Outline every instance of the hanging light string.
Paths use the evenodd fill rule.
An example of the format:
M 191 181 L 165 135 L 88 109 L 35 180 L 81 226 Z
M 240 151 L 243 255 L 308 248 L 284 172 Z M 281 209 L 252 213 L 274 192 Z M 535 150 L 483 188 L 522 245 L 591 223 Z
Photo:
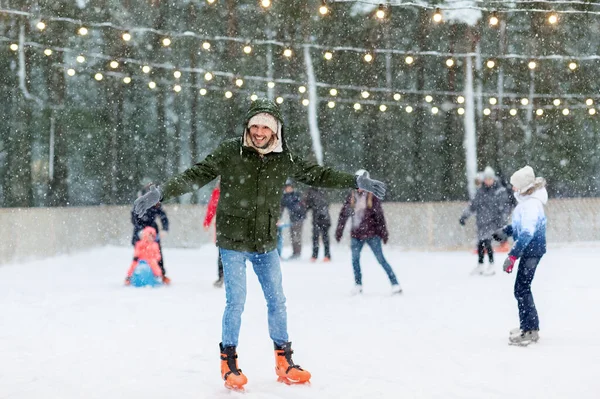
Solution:
M 28 41 L 23 44 L 38 49 L 74 54 L 84 57 L 98 59 L 110 62 L 115 61 L 119 63 L 137 65 L 154 69 L 202 74 L 210 74 L 231 80 L 240 79 L 265 83 L 285 84 L 300 87 L 305 86 L 306 82 L 283 78 L 272 78 L 263 76 L 243 75 L 198 67 L 194 68 L 186 67 L 179 67 L 169 63 L 156 63 L 130 58 L 111 57 L 104 54 L 91 52 L 81 52 L 72 48 L 49 46 L 35 42 Z M 327 89 L 343 90 L 389 94 L 414 95 L 429 95 L 457 97 L 462 96 L 463 92 L 434 90 L 421 90 L 392 88 L 334 84 L 321 82 L 316 82 L 316 87 Z M 596 98 L 599 94 L 571 94 L 567 93 L 557 94 L 536 93 L 531 98 L 550 99 L 560 98 L 569 99 L 581 99 Z M 510 100 L 530 97 L 531 95 L 522 93 L 503 92 L 502 96 Z M 11 46 L 15 46 L 14 39 L 0 35 L 0 42 L 11 42 Z M 482 92 L 480 97 L 496 97 L 500 95 L 495 92 Z
M 278 47 L 289 48 L 307 47 L 330 52 L 342 51 L 366 54 L 394 54 L 412 56 L 424 56 L 464 58 L 478 56 L 475 52 L 461 53 L 452 53 L 436 51 L 416 51 L 381 48 L 365 48 L 350 46 L 340 46 L 336 45 L 330 46 L 312 43 L 290 43 L 274 40 L 262 40 L 224 36 L 214 36 L 202 35 L 189 31 L 181 32 L 161 30 L 143 27 L 122 27 L 109 22 L 90 23 L 70 18 L 58 17 L 44 17 L 27 12 L 9 9 L 0 9 L 0 13 L 19 15 L 39 19 L 46 27 L 47 22 L 56 21 L 66 22 L 88 29 L 89 27 L 110 28 L 121 31 L 125 34 L 150 32 L 167 38 L 170 44 L 171 38 L 182 37 L 189 37 L 205 41 L 223 41 L 234 42 L 246 45 L 273 45 Z M 549 60 L 562 60 L 566 61 L 573 60 L 584 61 L 600 59 L 600 55 L 585 55 L 581 56 L 565 55 L 552 55 L 542 56 L 518 54 L 505 54 L 499 55 L 481 54 L 480 57 L 498 59 Z
M 506 13 L 518 12 L 531 13 L 547 13 L 554 12 L 560 14 L 577 14 L 600 15 L 600 11 L 591 11 L 567 9 L 552 9 L 526 8 L 511 8 L 510 6 L 489 8 L 491 7 L 464 5 L 456 6 L 440 4 L 430 4 L 419 2 L 404 2 L 401 0 L 387 0 L 385 4 L 389 6 L 404 7 L 414 7 L 435 10 L 447 11 L 470 10 L 489 12 Z M 383 2 L 379 0 L 329 0 L 333 3 L 362 3 L 377 6 Z M 600 3 L 593 2 L 589 3 L 581 1 L 574 1 L 570 2 L 563 2 L 575 5 L 587 5 L 598 6 Z M 560 4 L 560 2 L 548 1 L 518 1 L 518 3 L 545 3 L 550 4 L 554 8 L 555 4 Z M 497 1 L 492 3 L 504 5 L 512 3 Z M 485 1 L 474 1 L 478 3 L 488 3 Z

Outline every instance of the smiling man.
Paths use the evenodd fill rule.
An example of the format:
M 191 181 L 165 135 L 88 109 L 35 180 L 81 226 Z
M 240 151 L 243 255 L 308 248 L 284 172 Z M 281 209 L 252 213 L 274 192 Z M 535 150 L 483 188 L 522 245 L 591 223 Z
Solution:
M 289 384 L 308 382 L 311 374 L 293 362 L 291 343 L 288 338 L 286 300 L 283 291 L 281 269 L 277 249 L 277 223 L 284 184 L 288 177 L 312 186 L 335 188 L 359 188 L 372 192 L 381 199 L 385 194 L 385 184 L 369 178 L 367 173 L 357 176 L 306 162 L 289 150 L 284 139 L 284 123 L 279 107 L 271 100 L 259 99 L 252 103 L 245 118 L 242 138 L 225 141 L 211 154 L 202 161 L 158 187 L 154 187 L 144 196 L 137 199 L 134 206 L 137 213 L 141 214 L 160 201 L 193 191 L 220 176 L 221 193 L 217 211 L 216 237 L 223 264 L 226 296 L 226 305 L 222 321 L 221 364 L 221 374 L 227 388 L 242 390 L 248 379 L 237 366 L 237 355 L 236 351 L 246 297 L 246 260 L 251 263 L 260 283 L 267 303 L 269 334 L 274 343 L 277 375 L 279 381 Z

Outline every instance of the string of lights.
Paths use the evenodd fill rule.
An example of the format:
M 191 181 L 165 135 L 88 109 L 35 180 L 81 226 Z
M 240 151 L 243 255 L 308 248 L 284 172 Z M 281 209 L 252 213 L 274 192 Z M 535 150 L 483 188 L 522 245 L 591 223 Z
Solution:
M 457 97 L 456 104 L 444 104 L 438 107 L 432 103 L 433 98 L 427 95 L 424 100 L 413 103 L 403 102 L 399 96 L 395 102 L 363 99 L 359 101 L 352 99 L 325 97 L 318 97 L 317 101 L 326 104 L 329 109 L 333 109 L 339 104 L 351 104 L 354 111 L 361 111 L 366 106 L 375 106 L 382 112 L 397 110 L 411 113 L 417 108 L 427 109 L 432 115 L 438 115 L 442 109 L 448 112 L 452 110 L 459 115 L 464 115 L 465 111 L 463 107 L 465 100 L 462 96 Z M 487 116 L 507 110 L 509 115 L 514 117 L 518 115 L 520 110 L 534 113 L 537 117 L 542 117 L 550 112 L 556 112 L 566 116 L 572 115 L 572 110 L 586 110 L 588 115 L 593 116 L 597 114 L 593 99 L 588 99 L 585 104 L 574 104 L 567 106 L 558 99 L 554 100 L 553 105 L 537 105 L 535 109 L 528 107 L 525 101 L 521 99 L 521 106 L 509 105 L 498 105 L 496 99 L 490 97 L 490 103 L 497 105 L 483 109 L 483 115 Z M 232 99 L 235 94 L 245 94 L 253 101 L 257 99 L 259 94 L 263 96 L 267 93 L 242 88 L 229 89 L 224 92 L 222 87 L 209 85 L 205 86 L 179 83 L 174 83 L 165 79 L 151 80 L 140 77 L 133 78 L 148 85 L 149 89 L 154 90 L 160 85 L 172 88 L 174 92 L 178 93 L 182 91 L 184 87 L 199 91 L 200 96 L 205 96 L 210 92 L 220 93 L 225 100 Z M 277 96 L 275 100 L 279 105 L 289 99 L 300 101 L 303 106 L 309 106 L 309 100 L 300 95 L 288 93 Z M 132 79 L 125 74 L 118 72 L 105 72 L 106 76 L 127 79 L 126 83 L 131 83 Z M 96 81 L 101 82 L 105 76 L 101 73 L 97 72 L 94 77 Z
M 312 43 L 289 43 L 273 40 L 265 40 L 224 36 L 216 36 L 202 35 L 188 31 L 183 32 L 162 30 L 144 27 L 122 27 L 109 22 L 85 22 L 74 19 L 62 17 L 45 17 L 22 11 L 9 9 L 0 9 L 0 13 L 19 15 L 33 18 L 38 21 L 36 25 L 40 31 L 45 30 L 48 23 L 55 21 L 66 22 L 74 24 L 78 27 L 77 33 L 81 36 L 88 36 L 90 28 L 97 27 L 101 28 L 108 27 L 122 32 L 121 37 L 126 42 L 131 41 L 135 33 L 151 32 L 162 37 L 163 46 L 168 47 L 173 44 L 173 39 L 185 37 L 198 39 L 204 41 L 201 46 L 206 50 L 210 50 L 211 46 L 210 41 L 227 41 L 241 44 L 244 53 L 248 55 L 253 52 L 252 45 L 271 45 L 283 48 L 283 55 L 288 58 L 293 56 L 292 48 L 306 47 L 324 50 L 324 59 L 331 60 L 334 52 L 349 51 L 363 54 L 366 62 L 372 62 L 374 54 L 398 54 L 407 56 L 407 63 L 411 63 L 415 56 L 454 57 L 458 58 L 473 57 L 476 53 L 453 53 L 434 51 L 416 51 L 382 48 L 366 48 L 334 45 L 330 46 Z M 571 61 L 583 61 L 600 59 L 599 55 L 585 55 L 581 56 L 565 55 L 553 55 L 545 56 L 510 54 L 497 55 L 483 54 L 483 58 L 508 59 L 521 59 L 544 60 L 549 59 Z M 551 11 L 548 20 L 550 24 L 558 24 L 558 17 Z M 500 20 L 493 14 L 489 21 L 492 26 L 497 26 Z M 434 14 L 434 22 L 438 14 Z M 444 18 L 439 14 L 440 21 Z
M 499 1 L 494 2 L 504 7 L 490 7 L 471 5 L 457 5 L 459 6 L 444 4 L 429 4 L 421 2 L 404 2 L 401 0 L 388 0 L 384 3 L 380 0 L 330 0 L 329 3 L 362 3 L 376 6 L 385 5 L 383 6 L 411 7 L 415 7 L 433 10 L 446 11 L 452 11 L 467 10 L 480 11 L 494 13 L 514 13 L 518 12 L 527 13 L 543 13 L 574 14 L 600 15 L 600 11 L 594 11 L 570 9 L 558 9 L 552 4 L 553 9 L 529 8 L 510 7 L 512 3 Z M 544 1 L 540 2 L 532 1 L 529 3 L 544 3 L 553 4 L 553 1 Z M 598 5 L 599 3 L 589 3 L 579 2 L 580 5 Z M 521 4 L 521 1 L 516 2 Z
M 234 82 L 235 86 L 240 87 L 247 81 L 266 83 L 269 88 L 273 88 L 277 85 L 292 85 L 297 87 L 298 92 L 302 94 L 306 92 L 306 82 L 289 79 L 281 79 L 249 75 L 240 75 L 229 72 L 210 70 L 203 68 L 178 67 L 167 63 L 151 63 L 136 59 L 112 57 L 101 53 L 84 53 L 71 48 L 47 46 L 36 42 L 25 42 L 24 45 L 43 50 L 44 54 L 49 57 L 56 51 L 75 55 L 76 65 L 84 64 L 90 58 L 106 61 L 112 69 L 119 68 L 121 64 L 131 64 L 139 66 L 143 74 L 149 74 L 153 68 L 171 71 L 176 79 L 181 78 L 183 72 L 204 74 L 204 80 L 210 82 L 216 76 L 228 79 L 228 86 Z M 396 101 L 403 95 L 419 95 L 429 97 L 433 96 L 462 98 L 462 93 L 453 91 L 405 89 L 334 84 L 321 82 L 317 82 L 316 87 L 328 89 L 331 96 L 336 96 L 340 90 L 359 91 L 363 100 L 367 99 L 371 93 L 381 93 L 385 95 L 391 95 Z M 520 93 L 505 92 L 501 95 L 508 101 L 522 101 L 527 98 L 540 99 L 554 99 L 559 98 L 573 100 L 598 98 L 598 94 L 538 93 L 532 95 Z M 11 42 L 10 49 L 16 52 L 18 47 L 14 40 L 0 35 L 0 42 Z M 482 92 L 479 96 L 493 98 L 500 96 L 496 92 Z M 73 76 L 76 72 L 75 68 L 66 68 L 67 76 Z M 131 81 L 132 77 L 123 75 L 125 79 Z

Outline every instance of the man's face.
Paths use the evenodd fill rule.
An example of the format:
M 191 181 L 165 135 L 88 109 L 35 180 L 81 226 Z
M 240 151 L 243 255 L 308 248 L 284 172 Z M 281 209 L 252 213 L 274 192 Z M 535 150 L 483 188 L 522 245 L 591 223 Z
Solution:
M 493 185 L 494 181 L 494 179 L 492 178 L 486 178 L 484 179 L 484 183 L 487 187 L 491 187 Z
M 294 191 L 294 190 L 293 186 L 287 185 L 286 185 L 284 189 L 285 194 L 286 193 L 290 193 Z
M 253 145 L 258 148 L 265 148 L 269 145 L 274 133 L 271 129 L 266 126 L 262 125 L 251 125 L 249 131 L 250 129 L 250 135 Z

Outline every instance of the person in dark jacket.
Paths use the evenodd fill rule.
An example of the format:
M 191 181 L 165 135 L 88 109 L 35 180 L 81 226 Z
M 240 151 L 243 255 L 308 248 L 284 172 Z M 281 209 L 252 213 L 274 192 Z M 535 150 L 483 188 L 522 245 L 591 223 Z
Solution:
M 290 222 L 290 235 L 292 243 L 292 254 L 288 259 L 296 259 L 300 257 L 301 253 L 303 223 L 306 215 L 306 211 L 301 200 L 301 195 L 296 191 L 291 179 L 287 179 L 284 189 L 284 193 L 281 200 L 281 216 L 286 208 L 288 211 Z
M 382 243 L 388 243 L 388 232 L 382 206 L 380 200 L 371 194 L 359 189 L 351 192 L 347 197 L 340 212 L 335 236 L 337 243 L 341 240 L 346 222 L 351 217 L 351 242 L 352 260 L 355 282 L 355 288 L 351 291 L 353 295 L 362 294 L 362 276 L 360 262 L 360 254 L 365 243 L 370 246 L 377 260 L 385 271 L 392 285 L 392 294 L 401 294 L 402 290 L 393 270 L 385 258 L 382 251 Z M 358 170 L 355 175 L 363 174 L 365 170 Z
M 307 210 L 312 210 L 312 234 L 313 248 L 311 261 L 315 262 L 317 260 L 319 251 L 319 242 L 322 238 L 324 249 L 324 262 L 329 262 L 331 258 L 330 252 L 329 231 L 331 224 L 331 219 L 329 211 L 329 203 L 324 192 L 318 188 L 310 187 L 306 192 L 304 196 L 303 201 Z
M 505 188 L 496 179 L 494 170 L 489 166 L 485 168 L 483 178 L 483 184 L 478 190 L 474 198 L 459 219 L 459 223 L 464 226 L 468 218 L 474 213 L 476 214 L 477 237 L 478 241 L 477 247 L 478 253 L 478 264 L 471 274 L 484 275 L 490 276 L 495 274 L 494 263 L 494 254 L 491 242 L 493 233 L 499 228 L 505 225 L 509 215 L 508 196 Z M 489 261 L 488 268 L 484 270 L 484 256 L 487 251 Z
M 169 223 L 168 218 L 160 203 L 148 209 L 141 217 L 138 217 L 134 208 L 131 212 L 131 221 L 133 225 L 132 245 L 134 246 L 141 239 L 140 235 L 143 229 L 147 227 L 152 227 L 160 234 L 156 234 L 156 240 L 158 244 L 160 252 L 160 259 L 158 263 L 163 275 L 163 281 L 165 284 L 169 284 L 171 280 L 166 275 L 164 264 L 164 257 L 162 252 L 161 239 L 165 237 L 169 229 Z M 142 196 L 148 192 L 148 186 L 138 193 L 138 198 Z M 156 218 L 160 219 L 162 227 L 162 231 L 158 229 L 158 225 L 156 222 Z
M 277 222 L 283 186 L 287 178 L 291 177 L 307 185 L 334 188 L 358 188 L 372 192 L 381 198 L 385 195 L 385 184 L 370 178 L 367 173 L 357 176 L 306 162 L 288 148 L 285 141 L 283 117 L 277 104 L 267 98 L 253 101 L 245 117 L 242 136 L 238 139 L 224 141 L 202 161 L 157 187 L 152 187 L 149 193 L 138 199 L 134 205 L 138 214 L 144 214 L 147 209 L 162 201 L 194 190 L 205 185 L 219 176 L 221 189 L 216 218 L 216 241 L 223 261 L 226 303 L 222 324 L 222 341 L 219 345 L 221 353 L 221 374 L 227 388 L 242 390 L 248 379 L 237 366 L 237 348 L 242 316 L 246 298 L 246 261 L 251 261 L 267 302 L 269 333 L 274 343 L 276 364 L 275 370 L 279 381 L 287 383 L 304 383 L 310 380 L 311 374 L 293 362 L 291 343 L 288 339 L 286 301 L 283 291 L 280 261 L 277 251 Z

